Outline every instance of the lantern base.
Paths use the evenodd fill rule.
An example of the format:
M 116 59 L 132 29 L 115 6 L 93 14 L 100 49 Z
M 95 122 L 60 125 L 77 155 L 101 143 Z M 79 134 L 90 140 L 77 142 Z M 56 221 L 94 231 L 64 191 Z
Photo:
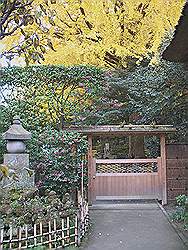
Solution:
M 20 188 L 29 188 L 34 187 L 34 172 L 30 171 L 29 168 L 29 154 L 12 154 L 8 153 L 10 154 L 4 154 L 4 164 L 8 166 L 10 170 L 10 178 L 15 172 L 15 176 L 17 176 L 18 181 L 15 181 L 12 183 L 13 187 Z M 7 182 L 12 182 L 11 177 L 10 180 L 5 181 Z

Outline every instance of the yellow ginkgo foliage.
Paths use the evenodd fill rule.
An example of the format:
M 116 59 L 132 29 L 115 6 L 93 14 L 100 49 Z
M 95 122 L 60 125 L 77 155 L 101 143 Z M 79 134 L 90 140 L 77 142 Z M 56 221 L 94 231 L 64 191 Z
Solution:
M 126 67 L 127 61 L 129 57 L 137 58 L 137 62 L 141 61 L 146 58 L 155 62 L 156 58 L 160 55 L 162 42 L 167 38 L 171 36 L 177 24 L 186 0 L 97 0 L 93 1 L 89 0 L 70 0 L 62 1 L 58 0 L 56 5 L 52 5 L 55 14 L 54 21 L 56 25 L 53 28 L 53 43 L 56 51 L 49 51 L 45 58 L 45 64 L 63 64 L 67 65 L 78 64 L 91 64 L 101 66 L 109 66 L 116 67 L 121 66 Z
M 52 43 L 54 50 L 47 49 L 44 64 L 62 64 L 66 65 L 83 64 L 90 64 L 104 67 L 108 66 L 113 67 L 126 67 L 129 58 L 135 58 L 138 63 L 146 58 L 154 63 L 156 62 L 161 53 L 162 44 L 171 38 L 182 12 L 186 0 L 94 0 L 54 0 L 52 5 L 48 0 L 34 0 L 33 4 L 33 8 L 38 10 L 41 9 L 41 15 L 43 26 L 47 28 L 47 35 Z M 11 38 L 9 37 L 4 41 L 9 49 L 12 44 L 20 41 L 22 34 L 18 31 Z M 37 28 L 32 25 L 25 28 L 33 33 Z M 43 34 L 41 34 L 40 43 L 43 38 Z
M 1 164 L 0 167 L 0 182 L 3 178 L 7 178 L 9 174 L 9 169 L 7 165 Z

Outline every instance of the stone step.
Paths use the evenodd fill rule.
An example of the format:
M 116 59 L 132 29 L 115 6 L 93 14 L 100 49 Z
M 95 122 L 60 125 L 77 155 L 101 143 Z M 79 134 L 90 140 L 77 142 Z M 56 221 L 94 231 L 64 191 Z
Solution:
M 134 202 L 127 203 L 129 202 L 123 203 L 116 203 L 118 202 L 110 203 L 105 202 L 99 201 L 101 202 L 98 202 L 89 207 L 91 211 L 92 210 L 156 210 L 160 209 L 157 203 L 158 202 L 147 202 L 149 203 L 141 202 Z

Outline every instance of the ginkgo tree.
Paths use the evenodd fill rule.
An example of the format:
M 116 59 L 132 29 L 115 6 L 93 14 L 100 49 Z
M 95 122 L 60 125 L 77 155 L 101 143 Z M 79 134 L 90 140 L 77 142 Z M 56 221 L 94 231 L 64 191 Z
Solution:
M 44 64 L 62 64 L 66 65 L 81 64 L 89 64 L 108 67 L 126 67 L 130 58 L 135 58 L 135 62 L 139 63 L 145 58 L 155 64 L 158 59 L 162 51 L 168 44 L 173 36 L 173 32 L 182 12 L 186 0 L 97 0 L 93 1 L 89 0 L 59 0 L 53 1 L 41 0 L 39 1 L 33 0 L 32 4 L 33 10 L 39 13 L 38 20 L 42 20 L 43 26 L 46 30 L 46 33 L 38 30 L 37 44 L 30 48 L 30 53 L 34 50 L 40 51 L 37 61 L 44 59 L 42 54 L 46 52 Z M 5 40 L 5 51 L 7 46 L 10 48 L 16 41 L 18 42 L 23 35 L 19 30 L 11 39 Z M 37 28 L 35 23 L 28 26 L 24 31 L 30 35 Z M 42 47 L 38 46 L 45 38 L 51 39 L 44 42 Z M 49 46 L 54 50 L 47 50 Z
M 42 5 L 43 1 L 25 0 L 22 1 L 18 0 L 0 0 L 0 37 L 1 45 L 4 49 L 0 52 L 0 58 L 4 57 L 10 60 L 17 56 L 24 57 L 26 63 L 32 62 L 36 62 L 40 63 L 41 60 L 44 60 L 43 54 L 44 54 L 47 47 L 53 49 L 52 43 L 49 37 L 50 19 L 51 21 L 53 15 L 51 11 L 46 12 L 42 11 L 43 7 Z M 54 4 L 54 0 L 50 0 L 49 3 Z
M 178 22 L 186 0 L 98 0 L 94 1 L 88 0 L 68 0 L 57 2 L 57 4 L 52 6 L 54 12 L 53 35 L 53 43 L 56 51 L 50 51 L 47 53 L 45 63 L 48 64 L 50 63 L 57 64 L 61 63 L 66 65 L 75 64 L 91 64 L 99 66 L 116 67 L 126 67 L 130 57 L 135 59 L 138 64 L 145 58 L 155 64 L 162 52 L 171 40 L 174 29 Z
M 4 67 L 0 69 L 1 78 L 0 83 L 0 93 L 7 93 L 7 95 L 0 95 L 2 98 L 2 108 L 0 105 L 0 110 L 2 114 L 6 113 L 4 117 L 0 115 L 1 118 L 5 120 L 11 120 L 15 114 L 20 114 L 22 119 L 26 122 L 25 127 L 34 128 L 47 126 L 49 124 L 59 129 L 71 123 L 78 123 L 85 119 L 84 114 L 86 110 L 90 107 L 101 91 L 101 83 L 104 81 L 103 76 L 104 73 L 102 69 L 94 67 L 84 66 L 73 66 L 65 67 L 61 65 L 43 65 L 38 66 L 23 67 Z M 2 127 L 0 121 L 0 130 L 4 129 L 6 125 L 3 120 L 3 124 Z M 9 110 L 7 115 L 7 106 Z

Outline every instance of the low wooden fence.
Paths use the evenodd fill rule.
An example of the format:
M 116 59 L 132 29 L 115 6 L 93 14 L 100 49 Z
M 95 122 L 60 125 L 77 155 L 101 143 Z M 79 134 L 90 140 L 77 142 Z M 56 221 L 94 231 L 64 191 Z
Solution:
M 42 221 L 37 224 L 34 224 L 33 227 L 26 225 L 16 228 L 12 225 L 7 226 L 0 229 L 0 250 L 7 249 L 24 249 L 33 248 L 39 246 L 45 246 L 49 249 L 55 248 L 56 249 L 61 248 L 67 246 L 74 245 L 79 246 L 82 239 L 86 232 L 88 228 L 89 213 L 88 212 L 88 204 L 85 199 L 81 198 L 78 209 L 77 214 L 63 218 L 57 215 L 57 218 L 53 219 L 47 223 L 42 222 Z

